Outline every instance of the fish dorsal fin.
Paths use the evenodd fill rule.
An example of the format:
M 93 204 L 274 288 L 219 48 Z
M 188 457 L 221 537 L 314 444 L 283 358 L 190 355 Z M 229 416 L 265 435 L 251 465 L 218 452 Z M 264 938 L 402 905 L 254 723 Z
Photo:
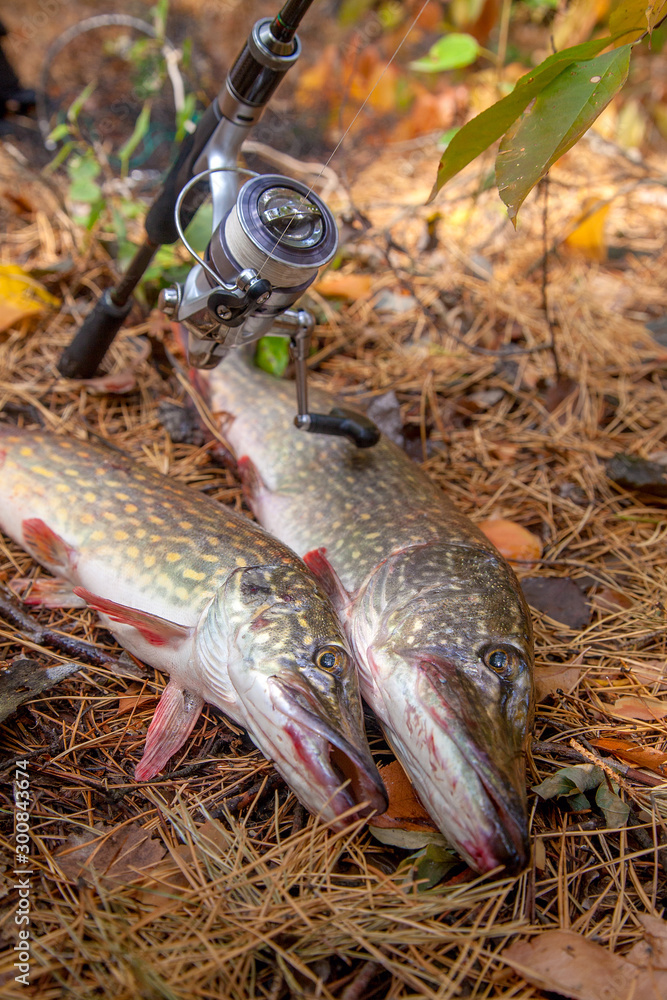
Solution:
M 135 770 L 136 780 L 149 780 L 161 771 L 173 755 L 184 743 L 194 727 L 204 704 L 202 698 L 184 689 L 171 679 L 161 697 L 147 733 L 145 749 L 141 760 Z
M 303 556 L 303 561 L 311 572 L 318 580 L 337 610 L 343 609 L 350 603 L 351 595 L 343 586 L 338 575 L 326 556 L 326 548 L 322 547 L 310 551 Z
M 70 546 L 58 535 L 40 518 L 31 518 L 22 521 L 22 530 L 25 545 L 40 563 L 60 574 L 65 575 L 76 565 L 76 551 Z
M 102 597 L 96 596 L 82 587 L 75 587 L 73 593 L 77 596 L 84 598 L 89 607 L 105 615 L 113 621 L 135 628 L 145 640 L 154 646 L 175 645 L 192 635 L 193 629 L 140 610 L 127 607 Z

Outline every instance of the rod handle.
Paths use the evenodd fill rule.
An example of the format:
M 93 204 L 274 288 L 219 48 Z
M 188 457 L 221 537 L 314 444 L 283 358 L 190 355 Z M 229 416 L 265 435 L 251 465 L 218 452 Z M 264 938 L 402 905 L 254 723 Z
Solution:
M 131 309 L 133 304 L 131 298 L 124 306 L 118 306 L 112 300 L 108 289 L 97 302 L 82 324 L 70 345 L 65 349 L 57 365 L 58 371 L 66 378 L 84 379 L 94 377 L 100 363 Z

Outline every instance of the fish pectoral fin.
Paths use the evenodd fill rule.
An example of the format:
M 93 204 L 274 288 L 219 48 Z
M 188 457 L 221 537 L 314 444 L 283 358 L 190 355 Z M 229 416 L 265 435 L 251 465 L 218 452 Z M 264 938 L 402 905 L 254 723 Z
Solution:
M 41 563 L 47 566 L 55 572 L 65 575 L 76 566 L 76 551 L 70 546 L 58 535 L 40 518 L 31 518 L 22 521 L 22 531 L 25 545 L 29 552 Z
M 318 548 L 310 551 L 303 556 L 303 561 L 311 572 L 318 580 L 338 611 L 346 607 L 350 601 L 350 595 L 344 587 L 332 565 L 326 557 L 326 548 Z
M 141 760 L 135 769 L 135 779 L 140 780 L 148 780 L 160 772 L 171 758 L 184 743 L 191 732 L 199 716 L 204 704 L 204 699 L 180 687 L 175 681 L 170 680 L 161 697 L 147 733 L 145 749 Z
M 145 640 L 154 646 L 161 646 L 178 643 L 192 635 L 193 629 L 140 610 L 127 607 L 102 597 L 96 596 L 82 587 L 75 587 L 73 591 L 75 595 L 84 599 L 89 607 L 105 615 L 113 621 L 135 628 Z
M 28 577 L 16 577 L 9 582 L 10 589 L 27 605 L 52 609 L 67 608 L 86 608 L 86 601 L 81 597 L 75 595 L 69 583 L 58 578 L 42 578 L 35 580 Z

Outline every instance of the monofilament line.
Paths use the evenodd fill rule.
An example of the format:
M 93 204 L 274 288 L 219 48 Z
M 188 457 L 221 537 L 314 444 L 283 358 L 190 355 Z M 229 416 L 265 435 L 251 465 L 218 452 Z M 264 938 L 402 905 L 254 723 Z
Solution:
M 320 179 L 352 129 L 392 64 L 395 60 L 407 39 L 431 0 L 424 0 L 423 4 L 402 37 L 393 53 L 387 62 L 375 83 L 359 108 L 318 174 L 314 179 L 307 193 L 302 196 L 301 205 L 312 192 L 316 183 Z M 263 268 L 267 264 L 284 236 L 288 231 L 294 219 L 291 219 L 281 236 L 276 241 L 266 259 Z M 257 275 L 262 276 L 262 268 Z

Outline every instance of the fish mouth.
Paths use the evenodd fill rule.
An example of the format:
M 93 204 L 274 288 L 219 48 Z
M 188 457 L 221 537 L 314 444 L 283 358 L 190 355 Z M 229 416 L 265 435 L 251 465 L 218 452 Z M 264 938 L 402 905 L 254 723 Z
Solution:
M 506 713 L 489 711 L 483 692 L 476 692 L 473 685 L 458 682 L 454 666 L 443 659 L 411 654 L 401 658 L 408 671 L 398 671 L 402 676 L 397 689 L 384 692 L 386 735 L 417 791 L 424 806 L 440 830 L 473 869 L 483 874 L 502 866 L 508 874 L 517 873 L 525 867 L 529 856 L 529 842 L 521 727 L 514 725 Z
M 503 786 L 500 774 L 494 768 L 490 777 L 488 763 L 475 762 L 461 747 L 458 741 L 454 741 L 463 759 L 467 761 L 485 793 L 484 811 L 491 823 L 491 832 L 485 836 L 474 837 L 461 844 L 461 850 L 469 856 L 475 869 L 484 872 L 501 866 L 505 868 L 508 874 L 517 874 L 525 868 L 529 858 L 530 846 L 527 815 L 523 800 L 518 796 L 514 787 Z
M 429 705 L 429 714 L 438 725 L 458 760 L 458 770 L 463 782 L 468 781 L 470 785 L 468 800 L 470 811 L 477 821 L 455 845 L 477 871 L 486 872 L 502 866 L 510 873 L 517 873 L 525 867 L 529 856 L 529 838 L 523 769 L 523 757 L 519 749 L 513 754 L 506 749 L 517 742 L 509 724 L 498 718 L 490 729 L 484 723 L 484 706 L 469 692 L 457 691 L 450 704 L 441 690 L 436 690 L 437 700 Z M 433 691 L 435 685 L 428 669 L 422 675 Z M 454 686 L 454 680 L 450 679 L 450 691 Z
M 320 711 L 315 711 L 305 701 L 302 690 L 275 676 L 272 680 L 277 695 L 273 702 L 287 718 L 282 728 L 289 743 L 274 756 L 274 762 L 304 805 L 338 831 L 355 822 L 386 811 L 388 803 L 386 791 L 362 732 L 357 740 L 349 738 L 357 727 L 349 716 L 342 714 L 341 729 L 347 729 L 349 734 L 344 734 Z

